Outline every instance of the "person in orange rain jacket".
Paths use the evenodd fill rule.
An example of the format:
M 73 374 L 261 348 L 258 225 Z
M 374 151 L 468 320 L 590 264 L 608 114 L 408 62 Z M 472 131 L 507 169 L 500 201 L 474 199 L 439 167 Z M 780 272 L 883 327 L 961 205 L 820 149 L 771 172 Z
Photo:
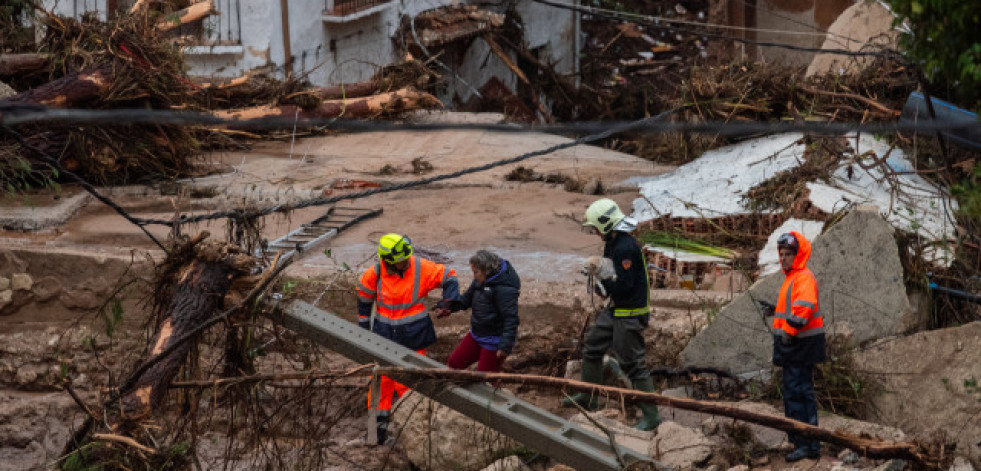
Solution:
M 429 292 L 438 288 L 442 288 L 442 299 L 435 308 L 438 315 L 448 314 L 450 304 L 460 301 L 459 286 L 455 271 L 429 260 L 413 255 L 413 248 L 410 240 L 407 236 L 391 233 L 381 237 L 377 250 L 380 262 L 363 273 L 357 288 L 358 302 L 359 326 L 423 355 L 427 347 L 436 342 L 436 334 L 430 314 L 423 302 Z M 378 423 L 378 444 L 385 443 L 390 412 L 394 399 L 406 393 L 409 388 L 387 377 L 381 377 Z
M 775 307 L 764 301 L 760 303 L 768 314 L 773 314 L 773 365 L 784 367 L 782 381 L 785 415 L 795 420 L 813 425 L 818 425 L 817 405 L 813 385 L 813 365 L 826 361 L 826 343 L 823 316 L 820 309 L 818 284 L 813 274 L 806 266 L 810 256 L 811 248 L 810 242 L 801 234 L 795 231 L 783 234 L 778 239 L 778 249 L 780 264 L 785 276 Z M 788 439 L 796 448 L 785 457 L 787 462 L 794 462 L 805 458 L 816 459 L 820 456 L 820 442 L 789 433 Z

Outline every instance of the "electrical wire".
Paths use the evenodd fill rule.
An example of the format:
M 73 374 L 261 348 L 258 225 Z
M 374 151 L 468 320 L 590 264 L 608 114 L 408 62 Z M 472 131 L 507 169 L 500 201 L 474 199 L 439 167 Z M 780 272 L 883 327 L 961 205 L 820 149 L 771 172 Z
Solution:
M 877 133 L 913 132 L 930 133 L 941 131 L 970 130 L 981 132 L 981 122 L 946 123 L 929 119 L 866 123 L 805 121 L 753 122 L 706 121 L 702 122 L 671 122 L 656 120 L 624 121 L 591 121 L 538 125 L 463 123 L 401 123 L 339 118 L 267 117 L 243 120 L 221 118 L 208 113 L 174 110 L 128 109 L 97 110 L 48 108 L 36 106 L 0 105 L 0 126 L 11 127 L 28 124 L 117 125 L 149 124 L 190 126 L 194 125 L 256 130 L 289 130 L 294 126 L 311 128 L 320 127 L 352 132 L 473 130 L 512 133 L 526 133 L 579 134 L 603 132 L 611 129 L 628 127 L 634 134 L 656 134 L 672 132 L 685 132 L 715 134 L 730 136 L 764 133 L 798 132 L 832 134 L 841 134 L 850 132 Z

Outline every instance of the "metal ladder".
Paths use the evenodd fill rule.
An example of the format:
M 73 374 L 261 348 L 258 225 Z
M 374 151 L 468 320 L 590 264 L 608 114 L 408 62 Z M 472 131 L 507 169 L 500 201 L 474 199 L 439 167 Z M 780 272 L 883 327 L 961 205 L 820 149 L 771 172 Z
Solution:
M 308 223 L 303 224 L 298 228 L 258 249 L 256 255 L 264 265 L 273 259 L 277 252 L 281 252 L 280 261 L 284 261 L 306 251 L 311 251 L 319 244 L 335 236 L 342 231 L 364 220 L 378 216 L 382 213 L 383 209 L 373 209 L 335 206 L 328 209 L 324 215 Z

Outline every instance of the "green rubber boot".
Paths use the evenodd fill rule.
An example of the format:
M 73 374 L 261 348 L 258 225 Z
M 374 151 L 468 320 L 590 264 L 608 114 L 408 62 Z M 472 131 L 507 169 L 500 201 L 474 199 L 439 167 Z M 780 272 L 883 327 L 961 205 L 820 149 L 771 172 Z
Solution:
M 643 431 L 648 431 L 656 429 L 660 425 L 661 421 L 657 405 L 653 403 L 637 403 L 638 407 L 643 413 L 643 417 L 634 428 Z M 654 387 L 652 378 L 647 378 L 641 380 L 633 381 L 633 385 L 634 389 L 644 392 L 654 392 Z
M 605 401 L 597 395 L 581 392 L 564 398 L 562 402 L 563 407 L 573 407 L 577 404 L 584 409 L 591 411 L 599 409 L 605 406 Z M 582 381 L 595 384 L 602 384 L 603 380 L 603 362 L 585 361 L 582 362 Z

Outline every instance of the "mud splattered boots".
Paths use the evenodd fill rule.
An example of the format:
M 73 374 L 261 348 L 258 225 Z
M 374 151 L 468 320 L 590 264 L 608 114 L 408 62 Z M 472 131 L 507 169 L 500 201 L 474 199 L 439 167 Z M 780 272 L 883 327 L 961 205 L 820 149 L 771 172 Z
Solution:
M 563 407 L 573 407 L 577 404 L 584 409 L 591 411 L 603 408 L 606 402 L 602 398 L 595 394 L 581 392 L 572 395 L 563 399 L 562 403 Z M 582 361 L 582 381 L 595 384 L 602 384 L 603 380 L 603 365 L 602 361 Z
M 653 403 L 637 403 L 638 407 L 643 413 L 643 417 L 634 428 L 644 431 L 648 431 L 656 429 L 661 422 L 657 405 Z M 644 392 L 654 392 L 654 387 L 652 378 L 639 379 L 632 382 L 634 389 Z

